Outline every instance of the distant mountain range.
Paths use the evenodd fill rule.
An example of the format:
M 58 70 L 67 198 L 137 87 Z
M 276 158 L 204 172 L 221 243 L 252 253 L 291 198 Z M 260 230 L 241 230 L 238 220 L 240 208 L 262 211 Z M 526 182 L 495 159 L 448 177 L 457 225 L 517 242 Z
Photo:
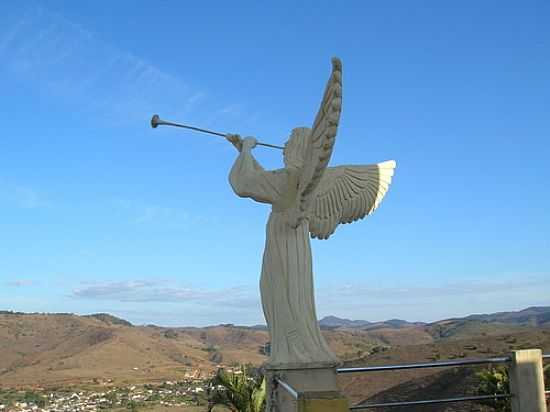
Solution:
M 534 306 L 519 311 L 499 312 L 488 314 L 474 314 L 464 317 L 450 318 L 433 322 L 410 321 L 398 319 L 393 319 L 375 322 L 363 320 L 352 320 L 331 315 L 322 318 L 319 322 L 321 329 L 334 329 L 341 328 L 366 330 L 383 329 L 397 329 L 417 327 L 432 327 L 450 324 L 481 323 L 491 323 L 506 324 L 520 326 L 550 326 L 550 306 Z M 94 313 L 83 317 L 94 318 L 108 324 L 128 326 L 134 326 L 131 322 L 107 313 Z M 48 313 L 33 313 L 17 312 L 6 310 L 0 310 L 0 315 L 44 315 Z M 266 325 L 256 325 L 248 327 L 231 324 L 224 324 L 215 326 L 242 327 L 257 330 L 267 330 Z M 49 313 L 49 315 L 74 315 L 71 313 Z M 155 325 L 146 325 L 152 327 L 163 327 Z
M 420 322 L 410 322 L 398 319 L 393 319 L 381 322 L 373 322 L 362 320 L 353 320 L 345 319 L 334 316 L 326 316 L 319 321 L 320 326 L 326 329 L 343 327 L 348 328 L 357 328 L 365 330 L 380 328 L 395 328 L 397 329 L 405 327 L 418 326 L 426 325 L 426 323 Z
M 504 312 L 500 312 L 489 314 L 475 314 L 460 318 L 451 318 L 430 323 L 420 322 L 411 322 L 398 319 L 394 319 L 378 322 L 373 322 L 362 320 L 351 320 L 334 316 L 327 316 L 318 321 L 321 327 L 327 329 L 345 328 L 367 330 L 386 328 L 390 328 L 397 329 L 415 327 L 431 327 L 439 325 L 473 322 L 480 323 L 497 323 L 521 326 L 543 326 L 550 325 L 550 306 L 542 307 L 530 307 L 520 311 Z
M 463 320 L 468 321 L 496 322 L 503 323 L 536 326 L 541 326 L 550 323 L 550 307 L 546 306 L 541 307 L 530 307 L 521 311 L 511 312 L 501 312 L 490 314 L 475 314 L 462 318 Z M 452 320 L 459 320 L 457 319 L 449 319 Z

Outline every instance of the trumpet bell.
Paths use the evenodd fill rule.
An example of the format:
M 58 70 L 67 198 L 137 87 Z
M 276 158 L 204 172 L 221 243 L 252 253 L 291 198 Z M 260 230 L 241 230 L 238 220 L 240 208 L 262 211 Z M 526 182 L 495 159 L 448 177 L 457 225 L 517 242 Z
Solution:
M 153 128 L 157 128 L 161 121 L 159 116 L 160 115 L 156 114 L 152 116 L 151 123 L 151 127 Z

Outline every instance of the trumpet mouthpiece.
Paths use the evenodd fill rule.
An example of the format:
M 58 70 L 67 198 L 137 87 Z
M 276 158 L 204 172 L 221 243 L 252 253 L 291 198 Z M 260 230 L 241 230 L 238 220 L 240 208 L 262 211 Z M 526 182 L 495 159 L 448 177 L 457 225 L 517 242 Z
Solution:
M 154 114 L 151 120 L 151 127 L 153 128 L 157 128 L 158 124 L 159 126 L 160 119 L 158 114 Z

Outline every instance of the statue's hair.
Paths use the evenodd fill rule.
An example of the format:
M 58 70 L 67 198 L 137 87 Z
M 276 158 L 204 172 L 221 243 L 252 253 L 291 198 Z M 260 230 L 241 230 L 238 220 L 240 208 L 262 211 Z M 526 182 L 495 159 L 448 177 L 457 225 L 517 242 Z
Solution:
M 310 137 L 311 129 L 306 127 L 293 128 L 289 139 L 285 145 L 284 154 L 284 163 L 287 168 L 301 169 L 304 161 Z

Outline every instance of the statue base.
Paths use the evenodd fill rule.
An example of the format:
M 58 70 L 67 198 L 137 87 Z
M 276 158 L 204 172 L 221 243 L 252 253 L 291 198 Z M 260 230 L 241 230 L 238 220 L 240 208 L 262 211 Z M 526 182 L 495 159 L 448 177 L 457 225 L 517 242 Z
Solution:
M 348 412 L 349 408 L 347 400 L 340 391 L 337 384 L 336 363 L 332 362 L 318 362 L 320 363 L 296 364 L 265 364 L 265 370 L 267 385 L 267 412 L 275 411 L 280 412 Z M 294 390 L 294 395 L 285 388 L 276 382 L 276 377 L 284 382 Z

